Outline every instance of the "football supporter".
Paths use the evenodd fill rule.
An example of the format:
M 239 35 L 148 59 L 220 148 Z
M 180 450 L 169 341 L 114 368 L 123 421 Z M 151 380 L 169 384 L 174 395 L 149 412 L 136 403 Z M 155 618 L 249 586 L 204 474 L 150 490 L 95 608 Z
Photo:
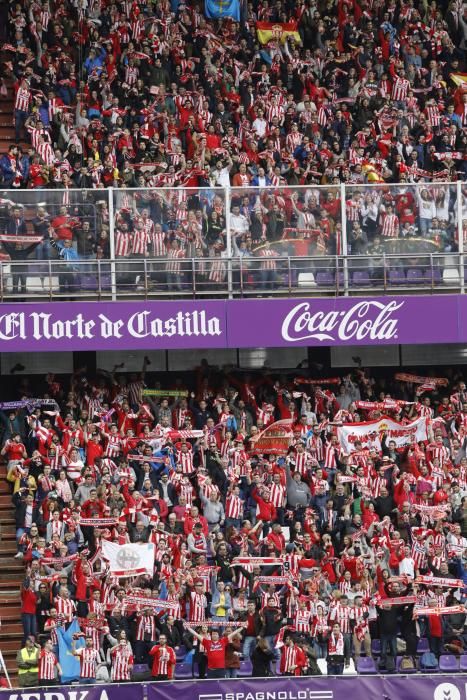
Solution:
M 178 665 L 192 649 L 200 677 L 233 677 L 252 652 L 263 673 L 273 658 L 276 673 L 298 675 L 317 672 L 316 658 L 335 673 L 369 655 L 373 638 L 382 641 L 382 663 L 391 670 L 399 643 L 404 641 L 411 663 L 417 664 L 417 644 L 425 637 L 434 656 L 465 645 L 465 621 L 467 457 L 465 451 L 467 420 L 467 393 L 461 373 L 421 375 L 355 370 L 349 375 L 314 378 L 305 370 L 256 377 L 215 371 L 207 365 L 185 381 L 149 372 L 147 358 L 141 376 L 99 372 L 94 376 L 77 373 L 70 381 L 54 379 L 54 400 L 47 381 L 45 395 L 7 405 L 2 442 L 16 518 L 18 555 L 25 567 L 22 614 L 27 650 L 31 632 L 41 635 L 43 664 L 33 656 L 45 680 L 57 678 L 57 627 L 77 622 L 86 645 L 73 651 L 80 658 L 81 682 L 91 683 L 98 677 L 114 682 L 131 680 L 134 663 L 150 666 L 155 680 L 176 680 Z M 104 554 L 108 543 L 129 548 L 125 556 L 139 558 L 138 548 L 154 545 L 155 558 L 150 570 L 117 571 Z M 159 389 L 163 382 L 177 389 Z

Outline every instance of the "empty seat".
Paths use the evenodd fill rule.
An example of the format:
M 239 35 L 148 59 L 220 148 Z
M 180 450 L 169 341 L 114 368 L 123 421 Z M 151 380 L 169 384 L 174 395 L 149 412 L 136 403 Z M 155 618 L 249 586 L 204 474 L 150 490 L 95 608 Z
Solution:
M 356 271 L 352 273 L 352 279 L 351 284 L 354 286 L 362 287 L 362 286 L 366 287 L 371 286 L 371 280 L 369 275 L 367 271 Z
M 425 280 L 424 275 L 424 271 L 420 268 L 408 268 L 406 275 L 407 283 L 412 284 L 422 284 Z
M 459 269 L 452 267 L 446 267 L 443 272 L 443 284 L 451 286 L 459 286 L 460 282 Z
M 442 654 L 439 658 L 439 668 L 440 672 L 448 673 L 457 672 L 459 671 L 459 660 L 452 654 Z
M 460 665 L 460 671 L 467 672 L 467 654 L 462 654 L 459 659 Z
M 402 285 L 406 283 L 406 279 L 404 271 L 400 268 L 390 269 L 388 279 L 390 285 Z
M 361 657 L 357 659 L 357 670 L 358 674 L 364 674 L 373 675 L 378 673 L 375 663 L 372 657 Z
M 180 663 L 176 663 L 175 668 L 175 679 L 187 679 L 193 677 L 193 670 L 191 664 Z
M 298 279 L 297 281 L 298 287 L 316 287 L 317 285 L 314 274 L 310 272 L 306 273 L 302 272 L 298 274 Z
M 420 638 L 417 645 L 417 654 L 422 654 L 429 651 L 429 643 L 427 638 Z
M 252 673 L 252 662 L 249 660 L 244 660 L 240 662 L 240 667 L 238 671 L 238 676 L 241 677 L 251 677 Z
M 381 643 L 380 639 L 373 639 L 371 642 L 371 651 L 373 655 L 379 655 L 381 652 Z
M 442 280 L 441 271 L 439 267 L 432 267 L 434 268 L 427 269 L 424 274 L 424 278 L 426 283 L 433 284 L 440 284 Z
M 321 271 L 316 273 L 315 278 L 316 284 L 321 287 L 333 287 L 335 284 L 335 277 L 331 272 L 327 271 Z

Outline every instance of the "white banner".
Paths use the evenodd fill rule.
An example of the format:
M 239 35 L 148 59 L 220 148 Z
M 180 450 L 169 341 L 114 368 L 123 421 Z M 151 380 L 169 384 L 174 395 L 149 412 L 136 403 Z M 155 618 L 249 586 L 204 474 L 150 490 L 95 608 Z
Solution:
M 361 443 L 363 448 L 381 450 L 381 433 L 386 432 L 386 442 L 394 441 L 397 447 L 403 447 L 408 445 L 415 441 L 424 441 L 428 439 L 427 430 L 427 419 L 422 417 L 408 424 L 404 425 L 388 417 L 384 417 L 378 420 L 356 423 L 348 423 L 343 425 L 337 429 L 337 433 L 339 440 L 341 446 L 346 453 L 352 453 L 355 449 L 354 444 L 358 439 Z
M 152 576 L 154 572 L 155 546 L 153 543 L 148 543 L 140 544 L 136 543 L 132 544 L 119 545 L 103 540 L 102 543 L 102 555 L 109 563 L 111 572 L 115 575 L 121 577 L 145 573 Z

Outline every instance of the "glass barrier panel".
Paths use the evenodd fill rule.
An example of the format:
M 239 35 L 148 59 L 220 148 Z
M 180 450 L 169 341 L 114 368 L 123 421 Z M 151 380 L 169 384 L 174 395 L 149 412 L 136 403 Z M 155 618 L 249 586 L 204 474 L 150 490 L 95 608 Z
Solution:
M 118 270 L 124 261 L 150 259 L 158 261 L 152 280 L 155 286 L 165 286 L 168 291 L 181 292 L 186 290 L 191 264 L 189 260 L 204 260 L 211 257 L 225 256 L 227 252 L 227 241 L 225 199 L 225 190 L 218 188 L 166 188 L 162 189 L 127 189 L 113 190 L 115 251 Z M 137 290 L 140 285 L 139 275 L 122 280 L 120 273 L 117 280 L 117 294 L 119 284 L 132 285 Z M 200 264 L 200 271 L 206 270 L 209 278 L 210 264 Z M 201 279 L 204 272 L 199 272 Z
M 457 189 L 455 183 L 412 183 L 406 182 L 402 184 L 346 185 L 346 221 L 348 252 L 351 255 L 377 255 L 383 251 L 389 254 L 421 254 L 458 252 L 457 215 Z

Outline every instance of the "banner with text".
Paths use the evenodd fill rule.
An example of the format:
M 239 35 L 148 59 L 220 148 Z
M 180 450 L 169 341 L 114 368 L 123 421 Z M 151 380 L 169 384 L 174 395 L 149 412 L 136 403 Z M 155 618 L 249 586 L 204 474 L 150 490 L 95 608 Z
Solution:
M 381 450 L 381 441 L 385 433 L 387 442 L 394 441 L 397 447 L 403 447 L 413 443 L 427 440 L 427 419 L 423 417 L 405 425 L 387 417 L 383 417 L 378 420 L 356 423 L 349 423 L 338 427 L 337 432 L 340 444 L 344 451 L 349 453 L 355 450 L 354 446 L 356 441 L 360 441 L 363 448 L 373 449 Z
M 0 314 L 0 352 L 96 350 L 149 350 L 272 347 L 445 343 L 467 343 L 467 297 L 460 295 L 442 295 L 426 297 L 385 297 L 367 299 L 349 298 L 276 299 L 181 301 L 96 302 L 28 304 L 2 304 Z M 426 323 L 427 318 L 433 319 L 433 323 Z
M 436 674 L 432 676 L 415 674 L 411 676 L 367 676 L 260 678 L 252 678 L 225 680 L 200 680 L 150 683 L 146 685 L 141 683 L 63 686 L 5 690 L 0 690 L 0 699 L 5 700 L 124 700 L 130 697 L 134 700 L 173 700 L 174 696 L 179 700 L 360 700 L 364 697 L 380 700 L 402 698 L 409 700 L 467 700 L 465 675 L 448 675 Z
M 148 700 L 172 700 L 176 691 L 177 700 L 359 700 L 363 697 L 375 699 L 403 698 L 409 700 L 466 700 L 465 687 L 465 678 L 414 675 L 406 677 L 373 676 L 303 677 L 241 679 L 234 681 L 196 681 L 177 684 L 162 682 L 148 686 Z

